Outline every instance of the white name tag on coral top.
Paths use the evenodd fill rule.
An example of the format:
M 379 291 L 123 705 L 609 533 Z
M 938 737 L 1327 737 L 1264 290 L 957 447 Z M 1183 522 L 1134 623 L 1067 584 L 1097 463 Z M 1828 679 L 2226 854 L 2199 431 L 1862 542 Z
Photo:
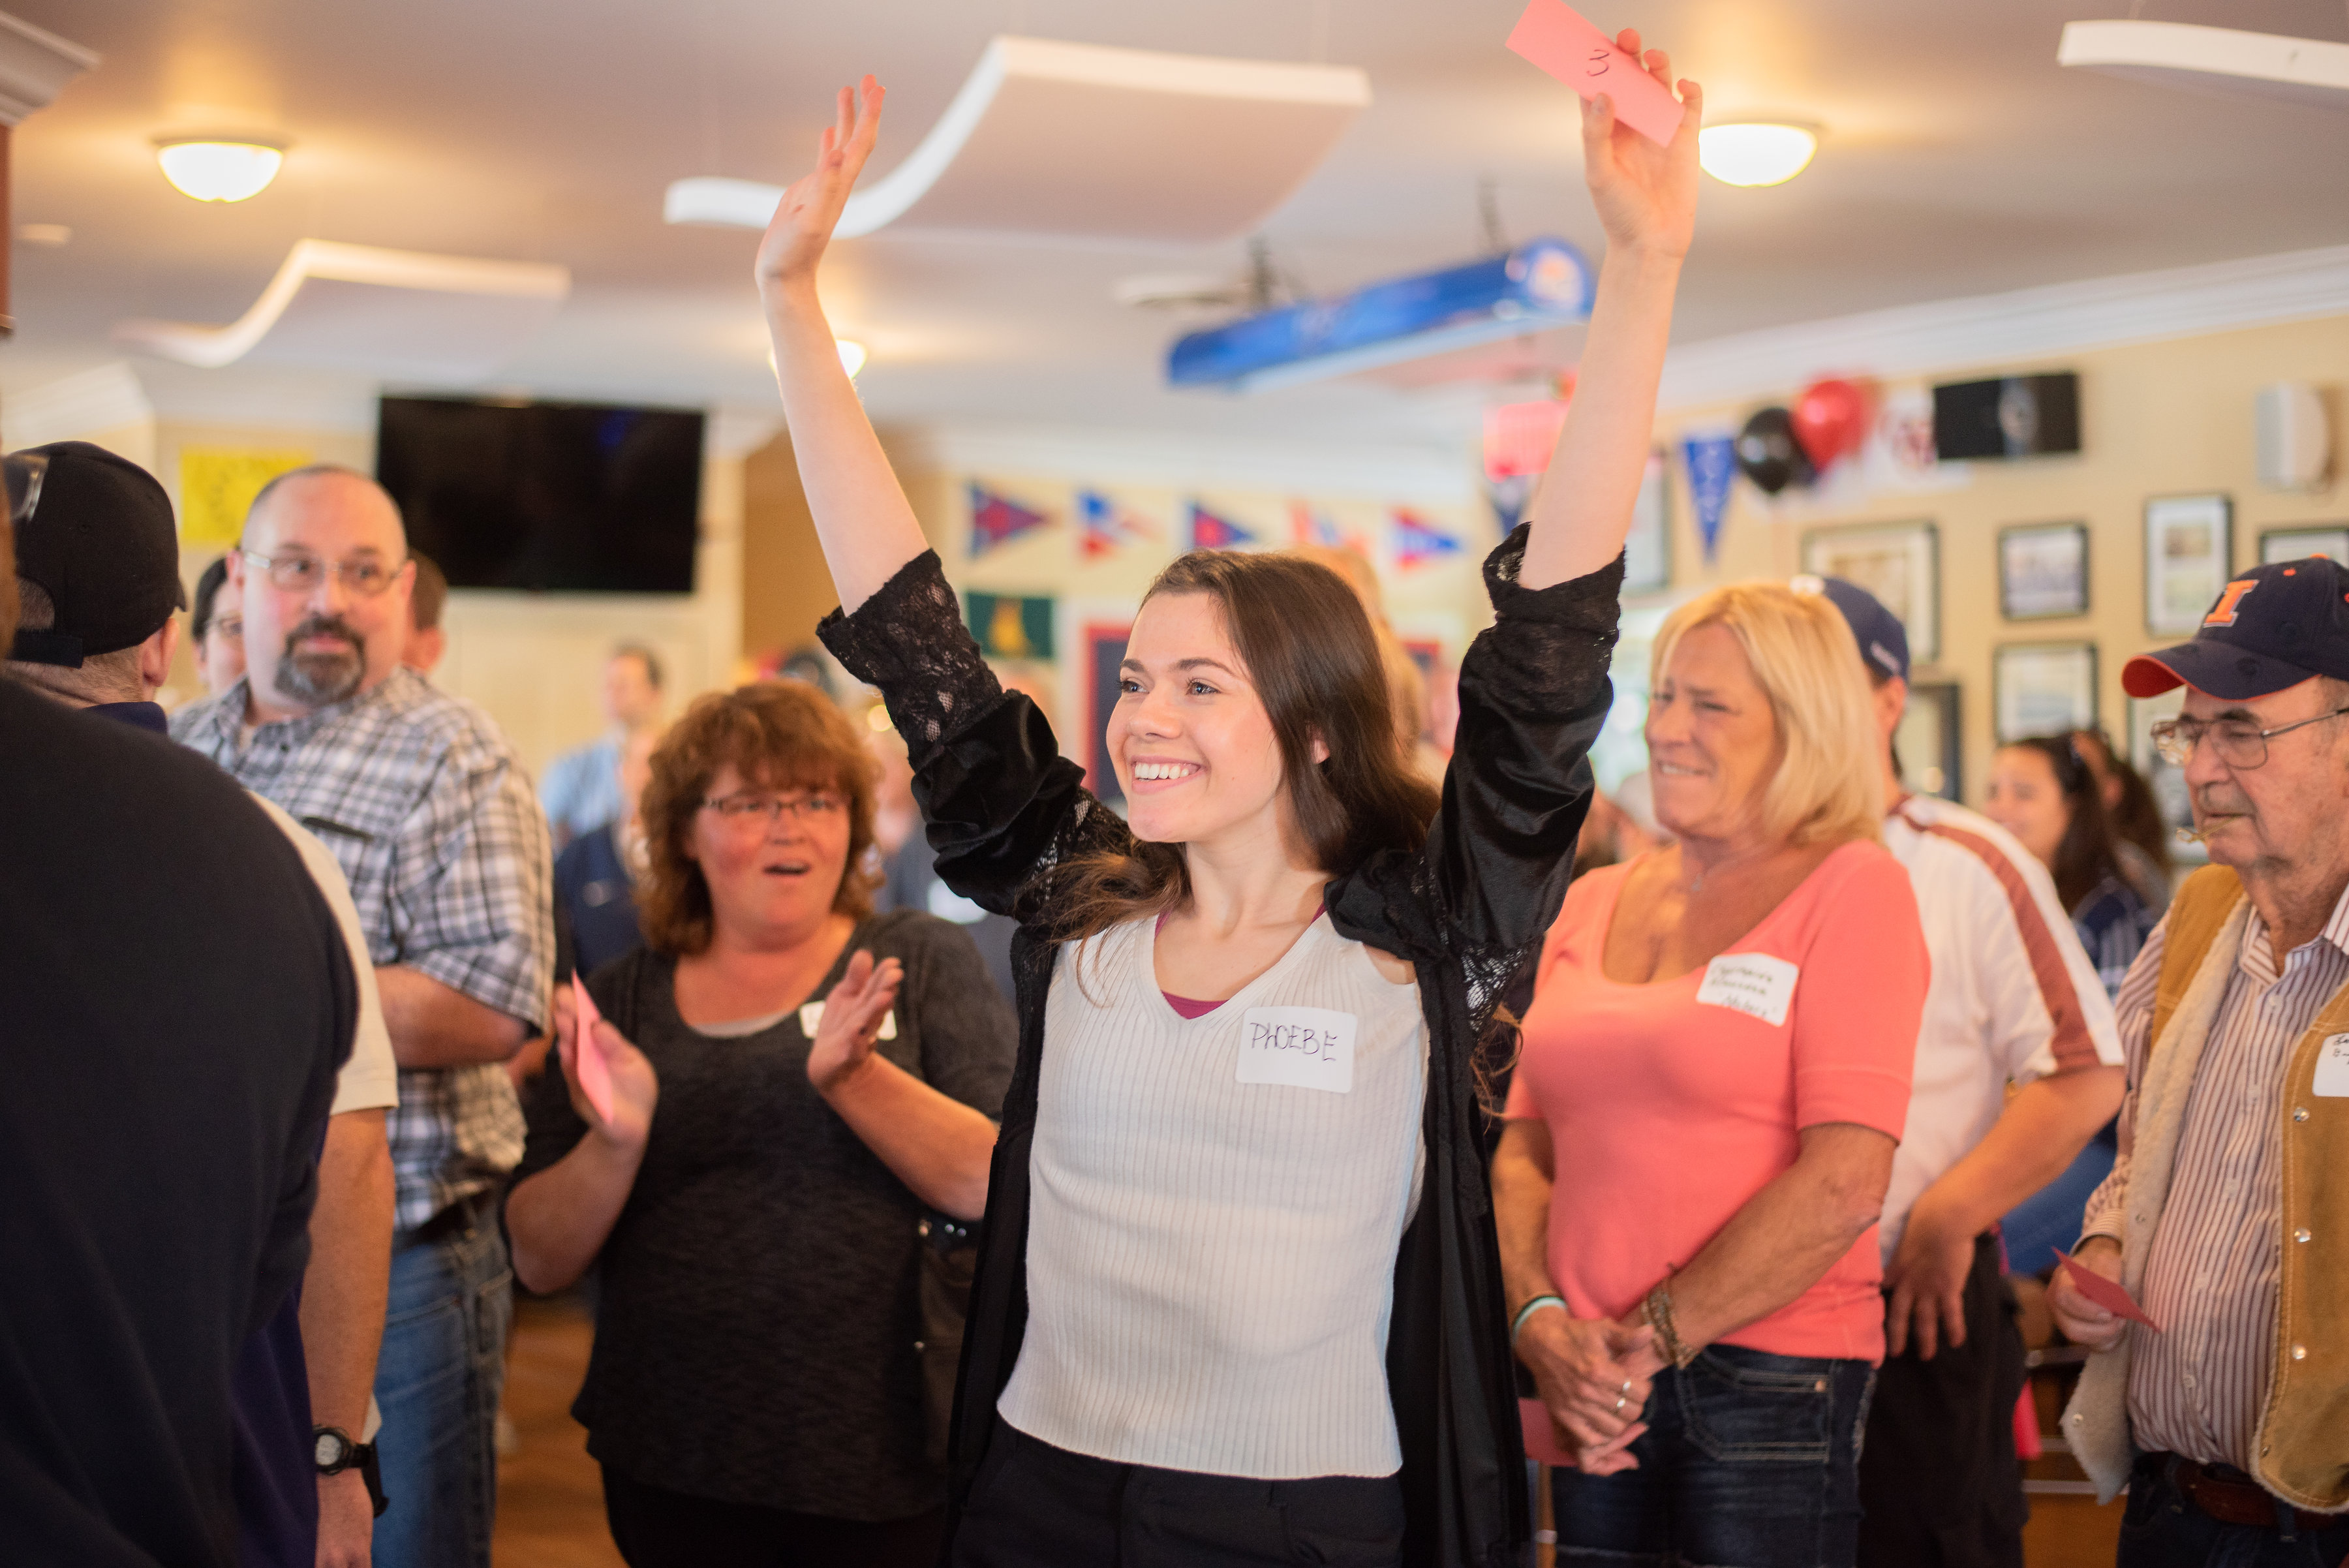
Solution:
M 2326 1038 L 2322 1044 L 2313 1071 L 2313 1092 L 2316 1096 L 2333 1097 L 2349 1097 L 2349 1033 L 2336 1033 Z
M 1253 1008 L 1245 1012 L 1237 1077 L 1238 1083 L 1281 1085 L 1346 1095 L 1351 1090 L 1358 1019 L 1353 1013 L 1319 1008 L 1287 1006 Z
M 1791 961 L 1762 953 L 1736 953 L 1718 955 L 1706 966 L 1705 978 L 1696 995 L 1700 1003 L 1725 1007 L 1777 1026 L 1785 1023 L 1799 976 L 1799 967 Z
M 799 1010 L 799 1022 L 803 1033 L 811 1043 L 814 1040 L 823 1013 L 825 1003 L 821 1001 L 803 1004 Z M 882 1040 L 893 1040 L 896 1038 L 894 1008 L 885 1012 L 876 1037 Z

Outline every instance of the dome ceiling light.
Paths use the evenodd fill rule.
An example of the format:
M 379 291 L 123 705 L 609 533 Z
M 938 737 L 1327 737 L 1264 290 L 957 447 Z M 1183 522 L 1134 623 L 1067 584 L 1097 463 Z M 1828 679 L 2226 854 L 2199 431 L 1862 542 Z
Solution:
M 1817 147 L 1817 128 L 1794 122 L 1739 121 L 1705 126 L 1700 133 L 1699 153 L 1702 168 L 1715 179 L 1737 186 L 1769 186 L 1789 181 L 1807 167 Z
M 181 135 L 157 139 L 157 159 L 167 180 L 185 195 L 201 202 L 237 202 L 256 195 L 273 182 L 282 165 L 285 144 L 275 140 L 247 135 Z

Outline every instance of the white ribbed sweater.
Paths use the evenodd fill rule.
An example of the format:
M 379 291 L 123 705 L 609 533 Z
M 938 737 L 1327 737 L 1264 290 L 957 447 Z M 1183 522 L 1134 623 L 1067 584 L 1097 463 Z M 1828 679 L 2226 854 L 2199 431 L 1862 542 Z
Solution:
M 1117 1461 L 1266 1480 L 1395 1473 L 1402 1462 L 1384 1370 L 1395 1251 L 1415 1198 L 1427 1043 L 1416 984 L 1388 981 L 1360 944 L 1337 936 L 1323 915 L 1271 969 L 1207 1015 L 1185 1021 L 1167 1004 L 1154 979 L 1153 920 L 1135 919 L 1061 956 L 1050 993 L 1031 1168 L 1032 1196 L 1027 1261 L 1030 1314 L 1018 1363 L 998 1409 L 1019 1430 L 1068 1450 Z M 1270 1006 L 1328 1009 L 1357 1018 L 1350 1090 L 1237 1081 L 1249 1012 Z

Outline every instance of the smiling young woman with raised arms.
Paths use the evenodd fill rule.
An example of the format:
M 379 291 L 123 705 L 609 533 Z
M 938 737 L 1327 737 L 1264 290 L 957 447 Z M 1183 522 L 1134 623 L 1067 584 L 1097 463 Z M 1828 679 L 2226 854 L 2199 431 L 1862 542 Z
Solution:
M 815 288 L 818 262 L 874 141 L 882 91 L 843 92 L 815 170 L 787 192 L 757 261 L 794 451 L 843 610 L 822 633 L 851 670 L 879 686 L 911 751 L 942 880 L 987 908 L 1013 915 L 1021 1045 L 995 1154 L 951 1467 L 959 1564 L 1501 1563 L 1523 1547 L 1525 1511 L 1503 1303 L 1470 1058 L 1493 1002 L 1557 909 L 1591 784 L 1583 758 L 1607 711 L 1621 545 L 1645 462 L 1675 282 L 1692 230 L 1697 93 L 1669 150 L 1618 127 L 1604 106 L 1584 117 L 1588 178 L 1609 241 L 1573 413 L 1531 521 L 1486 563 L 1496 621 L 1463 660 L 1457 753 L 1441 802 L 1403 766 L 1371 627 L 1350 590 L 1327 568 L 1285 556 L 1194 552 L 1163 573 L 1136 617 L 1107 741 L 1129 822 L 1092 799 L 1034 707 L 989 674 L 840 366 Z

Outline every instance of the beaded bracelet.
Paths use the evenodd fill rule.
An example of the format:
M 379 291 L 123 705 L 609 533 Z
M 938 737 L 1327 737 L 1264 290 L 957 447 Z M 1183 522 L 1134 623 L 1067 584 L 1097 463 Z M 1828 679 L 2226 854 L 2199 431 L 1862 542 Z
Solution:
M 1684 1345 L 1677 1333 L 1667 1281 L 1655 1284 L 1644 1300 L 1644 1315 L 1649 1324 L 1654 1328 L 1665 1356 L 1676 1368 L 1684 1369 L 1693 1362 L 1700 1351 Z

